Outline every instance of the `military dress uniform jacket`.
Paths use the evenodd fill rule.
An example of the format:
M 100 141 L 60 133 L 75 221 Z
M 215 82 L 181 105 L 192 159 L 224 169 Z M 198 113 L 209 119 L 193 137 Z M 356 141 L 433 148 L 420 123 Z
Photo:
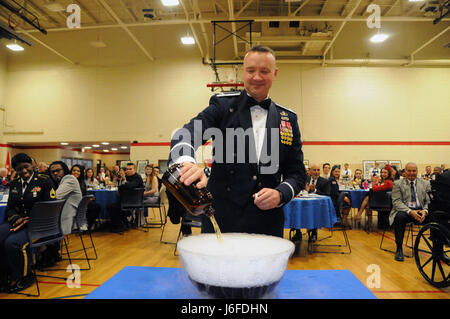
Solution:
M 249 100 L 250 98 L 245 91 L 228 94 L 221 94 L 212 96 L 208 107 L 200 113 L 173 136 L 171 143 L 171 151 L 169 159 L 169 163 L 185 161 L 186 157 L 195 158 L 195 150 L 212 138 L 213 142 L 213 161 L 207 187 L 214 199 L 213 205 L 216 211 L 216 218 L 223 232 L 240 231 L 278 235 L 282 235 L 284 220 L 284 215 L 281 207 L 295 197 L 305 185 L 306 177 L 301 146 L 300 133 L 295 113 L 271 101 L 268 107 L 266 126 L 266 132 L 259 161 L 252 161 L 256 154 Z M 282 193 L 282 202 L 280 206 L 268 211 L 259 210 L 254 204 L 252 195 L 263 188 L 273 188 Z M 235 132 L 244 131 L 245 144 L 239 143 Z M 212 229 L 208 225 L 202 225 L 202 232 L 207 228 Z M 252 225 L 249 229 L 246 225 Z
M 34 173 L 31 180 L 24 191 L 22 193 L 22 182 L 21 178 L 17 178 L 10 182 L 10 188 L 7 206 L 5 211 L 6 219 L 12 226 L 18 218 L 30 216 L 29 215 L 34 204 L 39 201 L 45 201 L 54 200 L 56 196 L 54 185 L 49 175 Z

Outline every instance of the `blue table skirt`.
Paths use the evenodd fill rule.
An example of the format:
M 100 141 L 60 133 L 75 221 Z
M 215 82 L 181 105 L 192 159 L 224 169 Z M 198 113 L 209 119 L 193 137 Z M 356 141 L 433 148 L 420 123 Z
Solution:
M 361 189 L 359 190 L 342 190 L 345 192 L 349 192 L 351 197 L 352 204 L 352 208 L 360 208 L 362 204 L 363 200 L 368 193 L 370 191 Z
M 203 299 L 207 297 L 200 294 L 190 281 L 183 268 L 147 267 L 127 266 L 87 296 L 84 299 Z M 266 296 L 272 299 L 377 299 L 349 270 L 287 270 L 272 296 Z
M 5 202 L 4 204 L 0 204 L 0 224 L 2 224 L 5 219 L 5 215 L 6 207 L 7 206 Z
M 284 206 L 285 224 L 285 228 L 289 229 L 293 228 L 298 229 L 305 228 L 310 229 L 326 227 L 328 228 L 333 226 L 337 221 L 337 220 L 333 204 L 330 197 L 324 196 L 322 197 L 317 197 L 305 199 L 295 198 Z
M 116 202 L 117 198 L 117 192 L 115 189 L 114 191 L 110 190 L 89 190 L 88 189 L 87 194 L 91 194 L 95 196 L 96 200 L 96 203 L 100 205 L 101 207 L 101 211 L 98 217 L 100 219 L 108 219 L 109 217 L 107 211 L 107 205 Z

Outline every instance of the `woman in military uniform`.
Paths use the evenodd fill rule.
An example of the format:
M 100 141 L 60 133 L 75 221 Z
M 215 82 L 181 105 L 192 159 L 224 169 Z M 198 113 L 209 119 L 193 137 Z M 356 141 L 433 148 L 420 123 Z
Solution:
M 46 201 L 55 199 L 55 191 L 52 182 L 48 175 L 40 174 L 33 169 L 32 160 L 27 154 L 19 153 L 12 158 L 12 166 L 16 171 L 18 176 L 10 184 L 10 189 L 8 201 L 5 214 L 7 219 L 0 226 L 0 290 L 11 292 L 21 291 L 31 285 L 34 281 L 31 275 L 31 258 L 28 246 L 29 242 L 27 230 L 27 224 L 29 219 L 29 215 L 34 204 L 39 201 Z

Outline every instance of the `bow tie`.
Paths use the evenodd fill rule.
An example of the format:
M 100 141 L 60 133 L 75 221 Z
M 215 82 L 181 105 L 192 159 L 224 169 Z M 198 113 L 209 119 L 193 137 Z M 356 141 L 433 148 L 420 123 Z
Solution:
M 269 98 L 264 100 L 260 102 L 258 102 L 253 98 L 249 96 L 248 95 L 247 103 L 248 107 L 252 107 L 253 106 L 258 105 L 263 108 L 267 110 L 269 110 L 270 105 L 271 103 L 271 99 Z

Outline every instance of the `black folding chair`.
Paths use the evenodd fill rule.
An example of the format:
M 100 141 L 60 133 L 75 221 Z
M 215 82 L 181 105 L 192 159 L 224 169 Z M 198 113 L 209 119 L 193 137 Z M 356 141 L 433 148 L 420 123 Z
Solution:
M 145 226 L 148 228 L 162 228 L 165 224 L 167 221 L 167 216 L 164 203 L 161 202 L 161 196 L 162 195 L 158 196 L 158 202 L 156 203 L 144 203 L 144 206 L 146 209 L 151 208 L 157 208 L 159 209 L 160 221 L 159 223 L 149 223 L 150 226 Z M 164 219 L 163 216 L 163 210 L 164 212 Z
M 183 227 L 192 227 L 201 228 L 202 226 L 201 215 L 195 216 L 186 211 L 183 216 L 180 225 L 181 223 L 180 227 L 175 244 L 174 255 L 177 256 L 177 244 L 181 237 Z
M 134 220 L 138 229 L 140 226 L 144 231 L 148 232 L 148 227 L 142 226 L 141 217 L 140 212 L 143 212 L 145 208 L 143 203 L 144 195 L 145 188 L 134 188 L 132 189 L 120 189 L 120 206 L 122 211 L 130 211 L 133 219 L 133 212 L 134 214 Z
M 335 210 L 337 210 L 336 215 L 337 219 L 337 223 L 330 228 L 330 235 L 324 238 L 318 239 L 318 242 L 322 241 L 329 238 L 333 237 L 333 232 L 337 231 L 341 231 L 343 235 L 344 244 L 317 244 L 312 242 L 308 244 L 308 251 L 311 253 L 326 253 L 347 254 L 351 254 L 351 246 L 346 232 L 347 226 L 343 224 L 342 219 L 342 215 L 341 211 L 344 207 L 344 197 L 349 195 L 347 192 L 341 192 L 338 197 Z M 343 248 L 343 250 L 323 250 L 313 249 L 316 247 L 332 247 Z
M 91 270 L 90 260 L 96 260 L 98 257 L 92 237 L 90 229 L 89 230 L 86 214 L 88 206 L 94 196 L 95 195 L 85 195 L 80 202 L 77 209 L 77 213 L 74 220 L 74 228 L 71 233 L 72 234 L 78 235 L 83 248 L 76 250 L 70 252 L 73 253 L 83 250 L 84 252 L 85 258 L 71 258 L 71 260 L 86 260 L 88 264 L 88 268 L 81 268 L 80 270 Z M 84 243 L 83 235 L 87 233 L 89 235 L 91 243 L 91 247 L 86 247 Z M 87 249 L 94 249 L 95 258 L 90 258 L 87 253 Z
M 390 212 L 392 209 L 392 201 L 391 197 L 392 191 L 382 191 L 376 192 L 370 191 L 369 194 L 368 208 L 373 211 L 377 211 L 378 215 L 378 226 L 383 228 L 385 231 L 389 226 L 389 222 L 388 220 Z M 371 231 L 370 225 L 368 225 L 368 217 L 366 213 L 366 233 Z
M 66 200 L 62 200 L 35 202 L 30 213 L 29 220 L 27 228 L 29 241 L 30 253 L 32 257 L 31 259 L 34 260 L 33 255 L 36 249 L 38 249 L 43 246 L 51 244 L 58 243 L 62 240 L 64 240 L 65 245 L 73 275 L 75 276 L 66 242 L 61 227 L 61 214 Z M 16 293 L 29 296 L 39 297 L 40 293 L 35 266 L 34 262 L 31 267 L 37 289 L 37 295 L 20 292 Z M 42 277 L 54 278 L 66 280 L 68 278 L 44 275 L 38 275 Z

